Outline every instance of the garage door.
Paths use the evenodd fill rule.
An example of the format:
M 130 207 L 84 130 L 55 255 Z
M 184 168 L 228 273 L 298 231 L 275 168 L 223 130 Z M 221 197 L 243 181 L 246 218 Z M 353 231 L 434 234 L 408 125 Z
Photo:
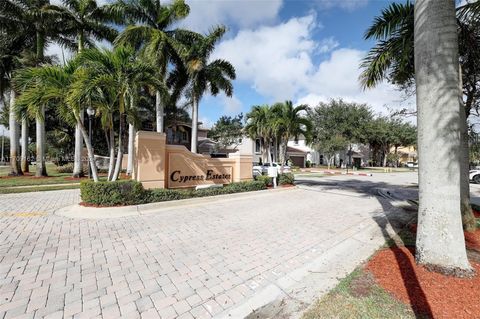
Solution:
M 293 166 L 297 166 L 301 168 L 304 168 L 304 161 L 305 157 L 301 156 L 290 156 L 290 160 L 292 161 L 293 165 Z

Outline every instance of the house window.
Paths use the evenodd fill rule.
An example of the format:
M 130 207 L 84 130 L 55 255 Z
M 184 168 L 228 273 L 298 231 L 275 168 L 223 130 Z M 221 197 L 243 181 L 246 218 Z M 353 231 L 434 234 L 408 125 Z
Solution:
M 261 149 L 260 145 L 260 141 L 261 140 L 257 139 L 255 141 L 255 153 L 260 153 L 260 147 Z
M 242 143 L 242 138 L 239 138 L 238 141 L 238 145 L 241 145 Z
M 294 141 L 294 145 L 298 146 L 299 145 L 299 141 L 298 138 L 295 138 Z
M 187 141 L 188 140 L 187 133 L 188 132 L 182 132 L 182 141 Z

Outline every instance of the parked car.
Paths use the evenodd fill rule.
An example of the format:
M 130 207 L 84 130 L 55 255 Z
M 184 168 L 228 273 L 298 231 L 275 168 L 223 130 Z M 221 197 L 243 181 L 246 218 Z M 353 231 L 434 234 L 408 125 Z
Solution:
M 474 169 L 476 170 L 470 170 L 469 173 L 469 177 L 470 181 L 472 181 L 477 184 L 480 184 L 480 170 Z
M 254 177 L 260 175 L 266 175 L 268 172 L 268 168 L 270 167 L 270 163 L 265 163 L 261 165 L 257 163 L 254 163 L 253 170 L 253 175 Z M 284 165 L 283 168 L 283 173 L 289 173 L 292 171 L 291 170 L 290 166 L 286 165 Z M 277 163 L 272 163 L 272 166 L 277 168 L 278 172 L 279 173 L 280 173 L 281 169 L 280 165 Z
M 406 167 L 411 168 L 418 168 L 418 163 L 414 162 L 407 162 L 406 165 Z

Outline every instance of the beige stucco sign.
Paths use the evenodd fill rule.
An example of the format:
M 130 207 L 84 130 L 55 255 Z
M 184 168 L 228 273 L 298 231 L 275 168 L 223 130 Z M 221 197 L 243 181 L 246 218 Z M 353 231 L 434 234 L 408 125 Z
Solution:
M 225 165 L 212 163 L 207 159 L 200 158 L 195 161 L 191 158 L 189 158 L 182 153 L 170 153 L 168 161 L 169 162 L 167 175 L 168 179 L 167 184 L 167 188 L 176 188 L 189 187 L 207 184 L 230 184 L 233 180 L 233 167 Z
M 234 182 L 246 181 L 252 179 L 252 157 L 248 155 L 242 155 L 238 153 L 233 153 L 227 158 L 211 158 L 207 156 L 192 153 L 182 145 L 166 145 L 166 136 L 162 133 L 139 131 L 136 136 L 136 141 L 135 164 L 133 178 L 138 181 L 142 182 L 145 188 L 191 188 L 199 185 L 218 184 L 228 184 Z

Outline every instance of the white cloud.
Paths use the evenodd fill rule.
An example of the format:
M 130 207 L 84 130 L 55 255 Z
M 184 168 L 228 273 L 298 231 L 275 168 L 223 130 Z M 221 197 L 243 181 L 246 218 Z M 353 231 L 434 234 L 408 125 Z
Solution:
M 368 4 L 369 0 L 316 0 L 316 1 L 322 9 L 329 9 L 334 7 L 338 7 L 344 9 L 352 11 L 358 8 L 366 6 Z
M 99 5 L 103 5 L 110 2 L 113 2 L 113 0 L 96 0 L 98 6 Z M 54 5 L 63 5 L 63 1 L 61 0 L 50 0 L 50 3 Z
M 339 42 L 334 39 L 334 37 L 330 37 L 328 38 L 322 39 L 318 44 L 318 52 L 321 53 L 327 53 L 338 47 L 340 44 Z
M 339 44 L 334 38 L 327 38 L 317 41 L 312 40 L 312 33 L 318 25 L 314 14 L 299 18 L 293 18 L 288 21 L 275 26 L 261 27 L 251 30 L 242 30 L 234 38 L 221 42 L 214 56 L 224 58 L 231 62 L 236 68 L 238 80 L 248 84 L 260 94 L 268 98 L 273 102 L 289 99 L 303 103 L 314 105 L 321 101 L 326 101 L 332 98 L 343 98 L 348 101 L 353 101 L 370 104 L 378 112 L 386 110 L 385 106 L 396 108 L 405 107 L 412 103 L 411 99 L 405 102 L 402 94 L 389 84 L 381 84 L 375 89 L 364 91 L 360 87 L 358 79 L 360 72 L 359 65 L 366 52 L 354 49 L 338 48 Z M 328 58 L 318 63 L 317 53 L 329 53 Z
M 256 91 L 263 95 L 277 100 L 281 100 L 291 97 L 305 85 L 305 77 L 314 68 L 310 56 L 315 51 L 317 44 L 310 38 L 310 32 L 315 26 L 315 19 L 313 15 L 300 18 L 293 18 L 286 22 L 272 27 L 264 26 L 254 30 L 242 30 L 232 39 L 220 43 L 213 58 L 224 58 L 231 62 L 236 69 L 238 80 L 250 83 Z
M 52 56 L 56 56 L 58 60 L 59 63 L 63 64 L 64 61 L 68 61 L 73 55 L 73 52 L 66 48 L 62 48 L 59 44 L 55 43 L 50 43 L 46 49 L 46 55 Z
M 224 106 L 223 114 L 230 115 L 235 115 L 241 112 L 242 110 L 242 102 L 234 95 L 231 97 L 227 97 L 226 95 L 222 94 L 222 102 Z
M 282 0 L 244 1 L 246 0 L 214 0 L 210 1 L 202 0 L 186 0 L 190 8 L 190 15 L 180 24 L 198 32 L 204 32 L 208 31 L 210 27 L 220 24 L 224 24 L 230 26 L 234 25 L 242 28 L 254 26 L 260 23 L 264 24 L 274 21 L 277 17 L 282 4 Z
M 215 123 L 215 122 L 210 119 L 211 118 L 204 117 L 200 117 L 199 120 L 199 122 L 203 123 L 201 125 L 201 127 L 207 129 L 211 129 Z

